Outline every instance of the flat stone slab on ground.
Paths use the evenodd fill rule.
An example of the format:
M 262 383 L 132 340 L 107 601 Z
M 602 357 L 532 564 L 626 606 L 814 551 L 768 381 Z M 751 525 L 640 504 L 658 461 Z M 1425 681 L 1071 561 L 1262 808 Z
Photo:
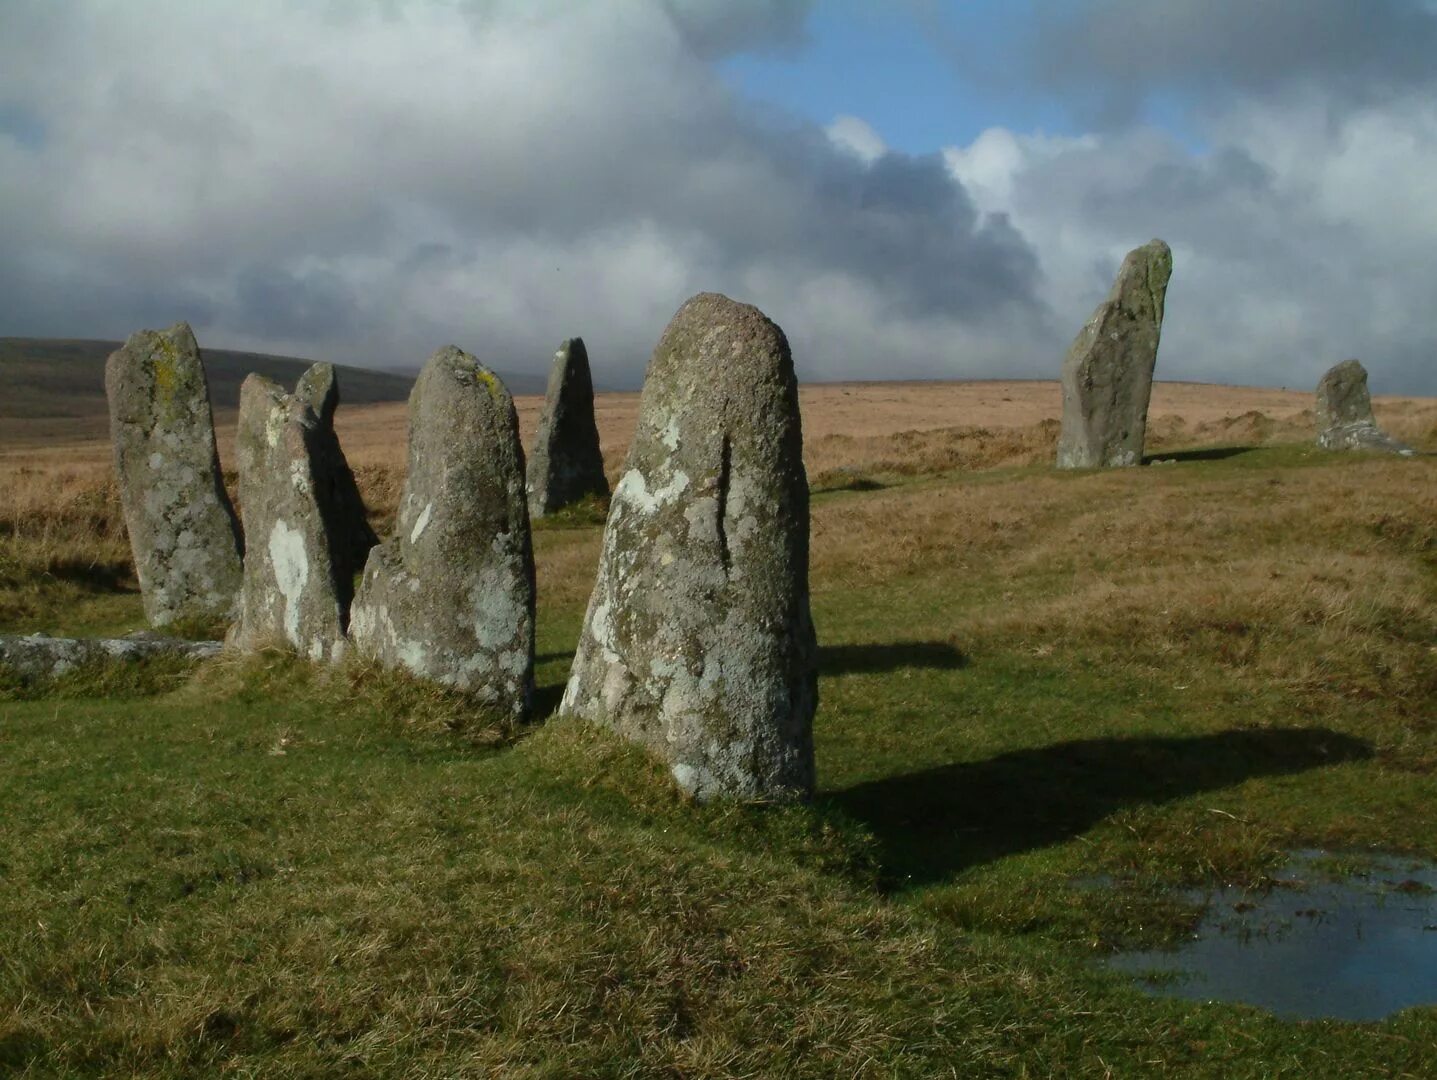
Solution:
M 37 634 L 0 636 L 0 670 L 8 671 L 26 681 L 59 677 L 80 668 L 109 663 L 127 663 L 162 655 L 179 656 L 196 660 L 211 659 L 221 653 L 222 643 L 218 641 L 193 641 L 142 634 L 116 638 L 68 638 Z

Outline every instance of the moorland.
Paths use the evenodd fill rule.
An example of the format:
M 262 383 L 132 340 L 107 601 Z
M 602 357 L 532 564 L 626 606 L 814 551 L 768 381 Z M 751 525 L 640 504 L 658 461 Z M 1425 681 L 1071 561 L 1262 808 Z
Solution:
M 1113 950 L 1181 941 L 1200 916 L 1185 888 L 1267 882 L 1294 849 L 1437 856 L 1437 456 L 1401 459 L 1315 449 L 1310 393 L 1170 383 L 1155 386 L 1147 468 L 1056 473 L 1051 467 L 1060 405 L 1055 382 L 819 385 L 801 391 L 812 510 L 812 594 L 821 647 L 817 800 L 804 807 L 689 806 L 643 754 L 550 714 L 562 688 L 597 562 L 603 514 L 589 507 L 537 526 L 540 709 L 519 729 L 477 718 L 464 700 L 361 665 L 319 670 L 282 655 L 78 673 L 44 686 L 0 685 L 0 1071 L 25 1076 L 1430 1076 L 1437 1072 L 1437 1008 L 1414 1008 L 1380 1023 L 1286 1022 L 1246 1005 L 1157 999 L 1099 962 Z M 117 634 L 143 624 L 104 438 L 31 429 L 0 444 L 0 633 Z M 381 533 L 393 518 L 404 471 L 404 406 L 342 406 L 336 424 Z M 1378 423 L 1422 451 L 1437 451 L 1437 400 L 1377 397 Z M 619 471 L 638 395 L 602 394 L 596 408 L 611 478 Z M 519 399 L 523 431 L 532 436 L 539 399 Z M 220 415 L 221 455 L 232 449 L 232 420 Z

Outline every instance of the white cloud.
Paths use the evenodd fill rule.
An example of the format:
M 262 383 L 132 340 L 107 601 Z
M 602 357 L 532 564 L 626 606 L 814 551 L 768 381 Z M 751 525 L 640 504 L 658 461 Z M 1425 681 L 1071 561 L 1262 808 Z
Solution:
M 0 48 L 0 98 L 31 110 L 45 133 L 37 146 L 0 135 L 0 288 L 10 300 L 0 333 L 122 335 L 139 324 L 192 318 L 203 341 L 374 363 L 411 363 L 451 339 L 502 366 L 542 366 L 561 337 L 584 334 L 604 382 L 635 381 L 666 319 L 691 292 L 715 288 L 757 303 L 784 326 L 809 377 L 859 365 L 823 318 L 852 308 L 816 301 L 822 282 L 841 282 L 875 318 L 862 336 L 896 343 L 884 352 L 895 366 L 960 372 L 1002 367 L 1005 341 L 1027 338 L 1042 320 L 1032 251 L 1014 231 L 980 218 L 937 158 L 853 156 L 809 123 L 774 119 L 733 95 L 709 61 L 731 49 L 794 44 L 808 4 L 784 0 L 672 0 L 350 4 L 265 0 L 235 6 L 147 0 L 122 5 L 63 0 L 10 13 Z M 936 358 L 926 344 L 947 334 L 951 348 Z M 897 344 L 917 337 L 925 348 L 910 356 Z
M 1437 249 L 1437 211 L 1428 191 L 1437 163 L 1437 107 L 1425 94 L 1332 116 L 1319 96 L 1303 93 L 1239 103 L 1215 116 L 1206 132 L 1210 147 L 1200 153 L 1153 129 L 1130 129 L 1073 139 L 1020 135 L 997 128 L 945 154 L 949 167 L 984 211 L 1005 212 L 1038 250 L 1052 307 L 1073 334 L 1105 292 L 1124 252 L 1156 235 L 1173 245 L 1175 268 L 1170 288 L 1159 376 L 1310 386 L 1330 364 L 1351 355 L 1365 359 L 1376 390 L 1437 392 L 1437 309 L 1429 302 L 1437 287 L 1431 252 Z
M 852 153 L 865 163 L 870 164 L 884 154 L 888 149 L 883 139 L 872 126 L 860 118 L 849 115 L 839 115 L 824 130 L 835 145 Z

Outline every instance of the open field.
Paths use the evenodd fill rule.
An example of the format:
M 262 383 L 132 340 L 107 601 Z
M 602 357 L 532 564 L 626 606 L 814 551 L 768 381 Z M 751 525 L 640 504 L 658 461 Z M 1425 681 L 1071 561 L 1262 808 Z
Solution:
M 1095 962 L 1114 948 L 1179 940 L 1198 915 L 1177 892 L 1189 884 L 1261 883 L 1295 847 L 1437 856 L 1437 456 L 1401 460 L 1315 450 L 1308 393 L 1158 383 L 1149 446 L 1163 467 L 1059 474 L 1050 469 L 1059 403 L 1055 383 L 817 385 L 802 391 L 813 517 L 813 605 L 822 647 L 816 804 L 782 810 L 688 807 L 640 754 L 548 715 L 561 691 L 597 560 L 601 526 L 579 514 L 537 529 L 541 717 L 517 733 L 474 722 L 462 701 L 360 666 L 318 672 L 281 656 L 72 679 L 41 692 L 0 686 L 0 1070 L 23 1076 L 998 1076 L 1427 1077 L 1437 1074 L 1437 1008 L 1413 1009 L 1379 1024 L 1283 1023 L 1254 1008 L 1153 999 Z M 0 631 L 117 632 L 140 626 L 140 611 L 103 442 L 0 450 Z M 339 430 L 380 525 L 392 517 L 404 469 L 403 406 L 340 409 Z M 1400 438 L 1437 452 L 1437 400 L 1378 398 L 1378 421 Z M 597 412 L 612 475 L 632 429 L 637 395 L 601 395 Z M 538 399 L 520 401 L 529 435 Z

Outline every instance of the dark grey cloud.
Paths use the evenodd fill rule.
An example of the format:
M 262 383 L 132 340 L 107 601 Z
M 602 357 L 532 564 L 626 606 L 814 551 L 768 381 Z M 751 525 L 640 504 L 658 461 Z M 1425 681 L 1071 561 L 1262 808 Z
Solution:
M 804 38 L 804 27 L 815 0 L 729 0 L 719 3 L 708 0 L 662 0 L 665 10 L 698 56 L 710 58 L 747 50 L 780 51 L 800 45 Z
M 64 333 L 120 336 L 145 319 L 164 323 L 194 314 L 180 309 L 156 318 L 132 297 L 200 296 L 214 343 L 382 364 L 410 363 L 451 340 L 510 368 L 544 364 L 559 338 L 582 332 L 611 383 L 635 381 L 665 319 L 689 293 L 712 287 L 758 303 L 786 327 L 808 376 L 864 374 L 881 354 L 902 374 L 939 374 L 951 365 L 938 344 L 967 341 L 966 360 L 995 369 L 1013 340 L 1032 339 L 1046 325 L 1036 252 L 1002 217 L 980 213 L 938 156 L 859 159 L 801 120 L 765 112 L 731 93 L 707 61 L 735 49 L 792 46 L 811 5 L 783 0 L 635 0 L 621 4 L 485 0 L 457 6 L 398 0 L 344 6 L 267 0 L 232 6 L 150 0 L 122 6 L 59 0 L 54 8 L 23 8 L 0 45 L 0 98 L 35 112 L 48 134 L 40 148 L 0 145 L 0 276 L 25 282 L 26 304 L 0 310 L 0 333 L 51 333 L 71 285 L 116 279 L 125 288 L 91 289 Z M 57 83 L 53 66 L 63 56 L 69 76 Z
M 1111 121 L 1132 119 L 1151 95 L 1178 92 L 1203 99 L 1317 88 L 1332 108 L 1367 105 L 1437 84 L 1437 10 L 1421 0 L 1094 0 L 1090 3 L 1038 5 L 1029 26 L 1032 36 L 1025 71 L 1042 85 L 1060 89 L 1101 110 Z

